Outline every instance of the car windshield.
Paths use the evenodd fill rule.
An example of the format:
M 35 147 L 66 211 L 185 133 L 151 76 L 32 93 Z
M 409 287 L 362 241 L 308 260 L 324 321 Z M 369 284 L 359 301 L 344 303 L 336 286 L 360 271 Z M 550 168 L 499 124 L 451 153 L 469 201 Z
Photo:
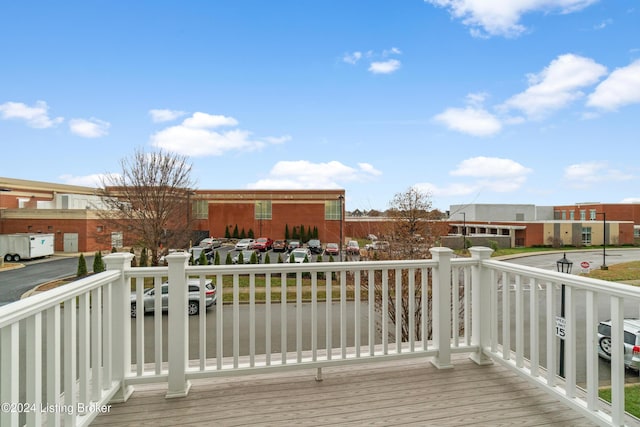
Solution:
M 257 239 L 257 242 L 265 242 L 268 240 L 265 238 L 261 238 Z

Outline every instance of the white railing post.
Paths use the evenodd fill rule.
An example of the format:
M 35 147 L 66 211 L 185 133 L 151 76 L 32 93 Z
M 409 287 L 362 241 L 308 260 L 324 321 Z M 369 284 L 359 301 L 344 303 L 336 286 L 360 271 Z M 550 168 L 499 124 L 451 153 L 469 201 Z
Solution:
M 111 315 L 113 340 L 120 340 L 120 345 L 115 344 L 110 348 L 104 348 L 105 357 L 110 357 L 112 361 L 112 381 L 119 382 L 120 388 L 110 402 L 126 402 L 133 391 L 133 386 L 125 385 L 125 380 L 131 370 L 131 332 L 130 309 L 131 304 L 130 297 L 131 292 L 130 285 L 130 280 L 125 277 L 125 271 L 131 268 L 131 261 L 135 255 L 128 253 L 113 253 L 103 257 L 107 270 L 117 270 L 121 271 L 120 279 L 113 283 L 112 300 L 112 311 Z
M 189 259 L 189 253 L 183 252 L 175 252 L 165 257 L 168 265 L 169 298 L 168 305 L 168 390 L 165 398 L 186 397 L 192 384 L 186 378 L 186 369 L 188 361 L 188 346 L 187 289 L 186 267 Z
M 438 266 L 434 268 L 433 275 L 432 297 L 433 301 L 433 340 L 437 347 L 438 351 L 438 355 L 432 360 L 432 364 L 439 369 L 446 369 L 453 368 L 451 361 L 451 335 L 452 327 L 451 323 L 452 319 L 451 312 L 451 259 L 453 252 L 450 248 L 442 247 L 436 247 L 429 249 L 432 255 L 432 259 L 438 262 Z
M 482 266 L 482 260 L 489 259 L 493 251 L 492 249 L 485 247 L 471 247 L 469 250 L 473 259 L 478 263 L 472 266 L 472 308 L 471 345 L 479 347 L 477 352 L 471 354 L 470 359 L 480 365 L 491 364 L 492 360 L 484 354 L 484 348 L 490 347 L 491 343 L 491 297 L 489 277 L 490 275 L 489 271 Z

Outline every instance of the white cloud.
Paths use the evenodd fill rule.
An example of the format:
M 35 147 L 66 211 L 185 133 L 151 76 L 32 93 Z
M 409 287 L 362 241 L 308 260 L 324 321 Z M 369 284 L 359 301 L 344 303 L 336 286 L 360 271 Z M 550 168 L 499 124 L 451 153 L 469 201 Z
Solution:
M 491 136 L 501 131 L 502 125 L 500 121 L 493 115 L 487 111 L 481 108 L 468 107 L 466 108 L 450 108 L 439 114 L 434 117 L 435 120 L 443 124 L 450 129 L 475 136 Z
M 281 144 L 289 140 L 290 136 L 257 138 L 253 138 L 250 131 L 239 129 L 232 129 L 224 131 L 216 131 L 211 128 L 237 125 L 238 121 L 234 118 L 221 115 L 212 115 L 205 113 L 197 112 L 185 119 L 181 124 L 163 129 L 151 136 L 150 141 L 151 145 L 160 148 L 186 156 L 218 156 L 230 151 L 252 151 L 261 149 L 268 144 Z
M 36 101 L 35 105 L 31 107 L 23 103 L 15 102 L 7 102 L 3 104 L 0 104 L 0 111 L 3 119 L 13 119 L 24 120 L 31 128 L 47 128 L 52 127 L 60 123 L 64 120 L 63 117 L 49 118 L 48 111 L 49 108 L 46 102 L 42 101 Z
M 477 189 L 487 190 L 497 192 L 510 192 L 518 190 L 525 183 L 527 175 L 533 171 L 510 159 L 480 156 L 463 160 L 456 169 L 450 172 L 451 176 L 468 177 L 478 180 L 470 187 Z
M 96 138 L 106 136 L 111 125 L 108 122 L 94 118 L 88 119 L 71 119 L 69 122 L 69 127 L 71 132 L 76 135 L 87 138 Z
M 453 183 L 443 188 L 431 183 L 419 183 L 414 185 L 414 187 L 423 192 L 428 193 L 435 197 L 442 197 L 465 196 L 478 192 L 480 189 L 477 184 L 469 184 Z
M 153 122 L 157 123 L 171 121 L 183 116 L 187 114 L 187 112 L 175 110 L 163 109 L 153 109 L 148 112 Z
M 640 60 L 637 60 L 629 65 L 615 70 L 602 82 L 598 85 L 593 93 L 589 95 L 587 105 L 608 110 L 614 110 L 626 105 L 640 103 Z
M 620 202 L 623 203 L 640 203 L 640 197 L 627 197 L 629 198 L 625 198 Z
M 188 127 L 195 128 L 212 128 L 224 126 L 235 126 L 238 124 L 237 120 L 231 117 L 220 115 L 213 115 L 205 113 L 197 112 L 190 117 L 184 120 L 183 125 Z
M 390 55 L 398 55 L 402 54 L 401 50 L 399 48 L 393 47 L 392 48 L 387 50 L 383 50 L 382 55 L 384 57 L 386 57 Z
M 591 185 L 606 182 L 610 182 L 627 181 L 635 178 L 634 176 L 609 167 L 608 162 L 598 161 L 597 161 L 569 165 L 565 170 L 564 176 L 569 182 L 572 187 L 577 188 L 587 188 Z
M 454 176 L 463 176 L 489 178 L 507 178 L 511 177 L 524 176 L 530 173 L 531 169 L 525 167 L 514 160 L 502 158 L 480 156 L 463 160 L 454 171 L 450 174 Z
M 583 9 L 599 0 L 472 0 L 425 0 L 425 2 L 439 7 L 448 9 L 453 18 L 462 20 L 464 25 L 471 27 L 471 35 L 479 37 L 496 36 L 517 37 L 527 30 L 520 22 L 523 15 L 534 12 L 550 12 L 569 13 Z
M 362 57 L 362 52 L 358 51 L 356 51 L 352 53 L 348 53 L 343 56 L 343 62 L 345 62 L 353 65 L 357 63 Z
M 247 187 L 253 189 L 313 189 L 336 188 L 344 188 L 344 182 L 361 182 L 369 180 L 382 173 L 367 163 L 359 163 L 357 168 L 348 166 L 336 161 L 332 161 L 324 163 L 314 163 L 304 160 L 297 161 L 281 161 L 275 164 L 269 173 L 268 177 L 251 184 Z
M 555 58 L 540 74 L 532 74 L 528 76 L 530 86 L 525 91 L 514 96 L 507 100 L 501 107 L 506 110 L 515 109 L 522 111 L 531 119 L 539 119 L 554 111 L 564 108 L 573 101 L 580 98 L 584 95 L 581 89 L 588 86 L 596 84 L 601 77 L 606 73 L 606 68 L 591 59 L 571 54 L 566 54 Z
M 372 62 L 368 70 L 375 74 L 390 74 L 396 71 L 400 68 L 401 64 L 399 60 L 393 59 L 388 60 L 380 62 Z
M 104 174 L 95 174 L 83 176 L 75 176 L 66 174 L 59 177 L 65 184 L 82 186 L 93 187 L 97 188 L 102 186 L 103 179 L 107 176 Z

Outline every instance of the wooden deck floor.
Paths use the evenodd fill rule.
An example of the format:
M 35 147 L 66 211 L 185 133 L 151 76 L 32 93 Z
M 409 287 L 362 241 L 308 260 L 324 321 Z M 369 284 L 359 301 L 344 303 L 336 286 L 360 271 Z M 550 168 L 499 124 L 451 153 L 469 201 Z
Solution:
M 307 370 L 257 375 L 246 377 L 231 377 L 193 381 L 190 393 L 186 398 L 165 399 L 166 384 L 136 386 L 136 390 L 127 403 L 111 405 L 110 413 L 98 416 L 91 426 L 241 426 L 262 425 L 284 426 L 379 425 L 462 426 L 472 425 L 495 426 L 589 426 L 594 424 L 500 365 L 477 366 L 465 356 L 455 355 L 453 370 L 438 370 L 425 359 L 412 359 L 323 369 L 323 382 L 314 381 L 315 370 Z

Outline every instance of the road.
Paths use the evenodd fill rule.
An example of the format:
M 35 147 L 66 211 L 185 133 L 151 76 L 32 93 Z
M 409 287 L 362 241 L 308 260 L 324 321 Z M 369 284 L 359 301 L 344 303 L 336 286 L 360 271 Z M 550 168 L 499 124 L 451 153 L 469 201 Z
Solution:
M 76 273 L 78 264 L 78 257 L 57 256 L 53 256 L 48 258 L 29 261 L 22 260 L 24 267 L 0 272 L 0 306 L 19 300 L 23 294 L 41 284 L 71 276 Z M 87 265 L 90 270 L 93 263 L 93 256 L 86 256 Z

